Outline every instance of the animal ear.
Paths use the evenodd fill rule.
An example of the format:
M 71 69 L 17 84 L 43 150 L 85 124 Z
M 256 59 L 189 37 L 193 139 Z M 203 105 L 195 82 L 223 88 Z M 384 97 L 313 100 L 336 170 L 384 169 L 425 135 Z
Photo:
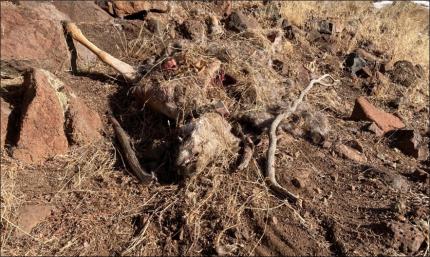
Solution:
M 63 22 L 64 27 L 67 33 L 71 35 L 73 39 L 77 41 L 83 45 L 96 55 L 105 63 L 109 65 L 119 72 L 127 79 L 133 82 L 139 79 L 139 74 L 137 69 L 126 63 L 112 56 L 108 53 L 100 49 L 86 38 L 81 31 L 76 25 L 75 23 L 69 22 Z

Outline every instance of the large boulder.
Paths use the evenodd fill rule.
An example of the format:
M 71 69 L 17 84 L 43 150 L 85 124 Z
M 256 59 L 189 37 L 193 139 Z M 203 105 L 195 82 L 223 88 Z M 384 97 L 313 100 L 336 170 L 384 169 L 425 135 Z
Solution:
M 35 67 L 42 67 L 53 70 L 57 70 L 67 63 L 68 57 L 68 52 L 60 22 L 65 16 L 58 12 L 55 12 L 56 8 L 51 5 L 44 5 L 40 4 L 37 8 L 30 8 L 26 6 L 18 6 L 11 3 L 1 1 L 1 11 L 0 9 L 2 34 L 1 39 L 1 59 L 6 60 L 30 60 Z
M 94 23 L 107 23 L 113 19 L 97 5 L 92 1 L 56 1 L 52 2 L 28 1 L 24 1 L 19 5 L 15 5 L 9 2 L 1 2 L 1 23 L 2 29 L 1 46 L 1 60 L 25 60 L 31 64 L 31 66 L 47 69 L 53 71 L 68 67 L 70 56 L 65 39 L 61 22 L 66 21 Z M 94 64 L 97 60 L 97 56 L 79 43 L 75 43 L 78 60 L 85 64 Z
M 13 157 L 27 163 L 41 162 L 48 158 L 58 154 L 64 154 L 68 148 L 68 142 L 64 132 L 64 126 L 65 120 L 63 106 L 61 103 L 63 98 L 57 86 L 50 79 L 45 70 L 36 69 L 25 74 L 24 81 L 25 92 L 22 109 L 22 117 L 20 127 L 20 132 L 16 147 L 13 151 Z
M 108 22 L 113 21 L 113 18 L 96 4 L 94 1 L 53 1 L 52 5 L 56 7 L 57 10 L 67 15 L 70 20 L 74 22 Z
M 102 123 L 98 114 L 92 110 L 80 99 L 76 96 L 72 90 L 50 72 L 42 69 L 33 69 L 25 74 L 24 79 L 24 86 L 25 90 L 21 114 L 20 129 L 16 146 L 13 150 L 13 157 L 27 163 L 42 162 L 52 156 L 66 153 L 68 149 L 69 143 L 79 145 L 91 143 L 100 139 L 101 137 L 100 131 L 102 127 Z

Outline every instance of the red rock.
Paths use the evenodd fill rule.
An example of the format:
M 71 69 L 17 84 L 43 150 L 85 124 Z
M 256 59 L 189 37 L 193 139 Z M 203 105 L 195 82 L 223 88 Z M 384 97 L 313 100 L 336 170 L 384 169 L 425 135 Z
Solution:
M 368 130 L 374 133 L 378 136 L 380 137 L 384 135 L 384 132 L 376 125 L 377 124 L 373 122 L 369 125 Z
M 424 233 L 422 232 L 416 227 L 406 223 L 396 222 L 390 222 L 387 226 L 388 231 L 392 235 L 392 239 L 391 243 L 393 247 L 399 249 L 405 253 L 414 253 L 418 251 L 425 240 Z
M 13 150 L 13 157 L 27 163 L 31 163 L 43 161 L 50 157 L 59 154 L 64 154 L 68 148 L 68 142 L 64 132 L 64 124 L 65 120 L 63 106 L 60 101 L 60 96 L 56 90 L 58 85 L 55 85 L 53 80 L 46 71 L 39 69 L 35 69 L 25 74 L 24 81 L 25 92 L 24 101 L 22 108 L 22 117 L 20 125 L 20 133 L 16 149 Z
M 367 160 L 366 156 L 362 154 L 358 151 L 350 147 L 343 144 L 338 144 L 335 149 L 337 153 L 343 157 L 354 161 L 358 163 L 365 163 Z
M 144 11 L 156 10 L 160 12 L 167 12 L 169 9 L 169 5 L 168 1 L 154 1 L 143 0 L 139 1 L 109 1 L 107 5 L 112 7 L 107 10 L 113 12 L 112 15 L 116 15 L 118 17 L 122 17 L 138 13 Z
M 102 127 L 102 122 L 98 113 L 92 110 L 85 105 L 78 97 L 69 96 L 69 106 L 67 114 L 67 122 L 68 136 L 71 142 L 78 145 L 83 145 L 91 143 L 101 139 L 102 137 L 99 131 L 101 131 Z
M 48 68 L 55 70 L 61 69 L 62 65 L 67 63 L 69 56 L 60 22 L 57 20 L 62 18 L 60 14 L 57 15 L 52 13 L 50 17 L 46 17 L 41 11 L 39 13 L 25 6 L 18 6 L 11 3 L 6 3 L 1 1 L 1 25 L 2 31 L 0 51 L 2 60 L 28 60 L 32 62 L 34 66 Z M 50 13 L 50 9 L 49 5 L 40 5 L 44 8 L 46 16 Z
M 51 214 L 52 207 L 48 205 L 28 205 L 21 208 L 18 212 L 18 216 L 17 225 L 20 228 L 16 232 L 17 237 L 21 237 L 27 234 L 30 234 L 31 230 Z
M 351 115 L 351 119 L 356 120 L 366 120 L 375 122 L 378 127 L 385 133 L 397 129 L 404 128 L 405 126 L 403 122 L 397 117 L 393 115 L 379 109 L 374 106 L 368 101 L 363 97 L 357 97 L 355 104 L 354 109 Z
M 1 142 L 0 148 L 4 146 L 6 138 L 7 131 L 8 125 L 9 117 L 12 111 L 10 105 L 2 99 L 0 99 L 1 103 L 1 107 L 0 120 L 1 124 L 0 133 L 1 131 L 0 144 Z

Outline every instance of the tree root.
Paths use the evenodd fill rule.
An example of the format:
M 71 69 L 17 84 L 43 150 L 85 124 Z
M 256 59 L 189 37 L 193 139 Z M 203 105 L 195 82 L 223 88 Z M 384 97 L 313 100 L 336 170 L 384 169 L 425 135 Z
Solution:
M 133 173 L 139 180 L 145 184 L 149 184 L 153 180 L 155 179 L 153 175 L 145 171 L 141 166 L 137 158 L 135 153 L 132 148 L 129 137 L 116 119 L 111 115 L 109 115 L 109 119 L 111 122 L 116 135 L 123 151 L 125 159 Z
M 265 177 L 270 189 L 279 197 L 283 199 L 288 199 L 294 203 L 296 203 L 300 206 L 302 202 L 300 198 L 283 187 L 277 182 L 275 175 L 275 153 L 277 145 L 277 140 L 276 131 L 278 126 L 283 119 L 288 118 L 291 114 L 295 112 L 298 106 L 303 100 L 304 97 L 316 83 L 326 86 L 331 86 L 338 82 L 327 73 L 319 78 L 312 80 L 309 84 L 301 93 L 299 97 L 289 109 L 282 113 L 277 116 L 272 123 L 270 128 L 269 135 L 269 148 L 267 152 L 267 164 Z M 330 83 L 326 83 L 322 81 L 327 78 L 329 78 L 334 82 Z

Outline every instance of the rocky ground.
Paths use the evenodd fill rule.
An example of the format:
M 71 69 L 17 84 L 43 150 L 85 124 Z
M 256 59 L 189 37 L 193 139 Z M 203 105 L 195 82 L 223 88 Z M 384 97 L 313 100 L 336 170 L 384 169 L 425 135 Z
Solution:
M 330 2 L 326 3 L 259 1 L 161 2 L 61 1 L 55 2 L 1 1 L 1 255 L 384 255 L 429 255 L 429 245 L 429 59 L 428 8 L 402 1 L 378 10 L 369 2 Z M 172 99 L 190 115 L 174 120 L 149 108 L 144 101 L 136 101 L 130 83 L 63 31 L 62 21 L 74 21 L 89 40 L 112 55 L 144 71 L 143 84 L 167 90 L 171 87 L 179 88 Z M 324 74 L 329 74 L 339 82 L 331 86 L 316 85 L 293 115 L 281 123 L 277 133 L 276 174 L 279 184 L 301 198 L 302 205 L 279 198 L 265 183 L 266 155 L 269 145 L 268 129 L 275 116 L 286 109 L 309 83 Z M 227 129 L 236 145 L 211 144 L 216 138 L 205 138 L 193 176 L 183 178 L 177 167 L 178 151 L 188 139 L 179 137 L 178 130 L 190 122 L 205 119 L 218 122 L 209 125 L 217 131 Z M 156 176 L 157 181 L 144 185 L 132 174 L 108 118 L 111 114 L 116 117 L 129 136 L 142 167 Z M 219 64 L 214 74 L 205 72 L 214 62 Z M 214 158 L 204 158 L 205 149 L 217 154 Z M 249 163 L 238 168 L 240 161 L 248 155 Z

